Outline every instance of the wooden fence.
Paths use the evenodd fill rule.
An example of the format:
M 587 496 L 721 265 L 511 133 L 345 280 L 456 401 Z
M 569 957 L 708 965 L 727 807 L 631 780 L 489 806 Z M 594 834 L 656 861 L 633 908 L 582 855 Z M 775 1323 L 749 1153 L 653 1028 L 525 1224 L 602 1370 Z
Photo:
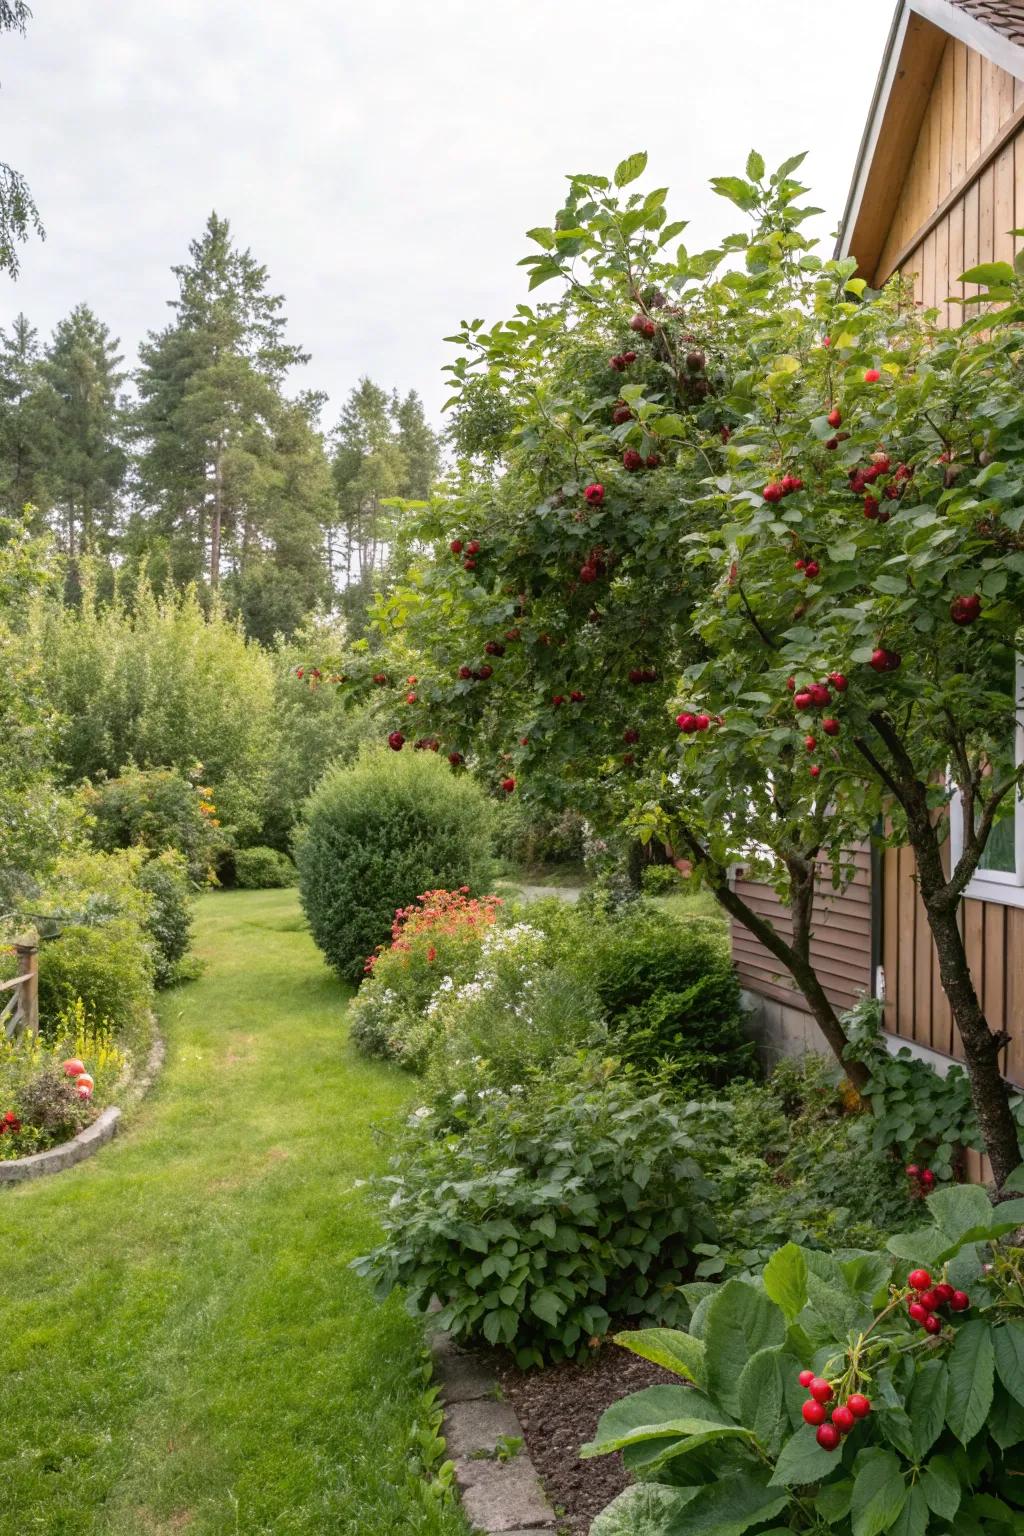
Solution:
M 15 976 L 0 983 L 0 1034 L 7 1038 L 14 1038 L 25 1032 L 38 1035 L 39 1024 L 38 1005 L 38 938 L 33 934 L 29 934 L 16 941 L 13 947 L 18 961 L 18 970 Z

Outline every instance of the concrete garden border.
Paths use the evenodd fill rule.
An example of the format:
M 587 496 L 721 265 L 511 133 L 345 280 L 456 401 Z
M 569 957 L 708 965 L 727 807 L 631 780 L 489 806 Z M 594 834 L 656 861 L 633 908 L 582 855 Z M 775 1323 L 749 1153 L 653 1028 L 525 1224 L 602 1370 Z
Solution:
M 88 1126 L 70 1140 L 58 1146 L 25 1157 L 0 1162 L 0 1185 L 20 1183 L 38 1177 L 59 1172 L 85 1161 L 113 1139 L 122 1115 L 122 1108 L 109 1106 Z M 137 1103 L 151 1087 L 165 1060 L 165 1045 L 161 1036 L 156 1033 L 142 1076 L 129 1086 L 127 1101 L 131 1106 Z

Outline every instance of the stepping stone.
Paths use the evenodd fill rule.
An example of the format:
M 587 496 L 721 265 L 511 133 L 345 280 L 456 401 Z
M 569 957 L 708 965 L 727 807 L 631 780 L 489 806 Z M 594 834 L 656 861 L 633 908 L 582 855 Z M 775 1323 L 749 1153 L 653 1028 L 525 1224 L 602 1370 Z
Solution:
M 529 1458 L 523 1454 L 508 1462 L 460 1460 L 455 1463 L 455 1475 L 462 1497 L 463 1508 L 470 1523 L 492 1536 L 509 1536 L 513 1533 L 553 1529 L 554 1513 L 544 1494 Z
M 455 1458 L 470 1458 L 482 1453 L 486 1456 L 493 1456 L 503 1438 L 522 1439 L 522 1431 L 517 1415 L 508 1403 L 487 1398 L 465 1401 L 455 1401 L 447 1412 L 444 1431 L 448 1444 L 449 1455 Z M 518 1456 L 506 1464 L 511 1465 Z

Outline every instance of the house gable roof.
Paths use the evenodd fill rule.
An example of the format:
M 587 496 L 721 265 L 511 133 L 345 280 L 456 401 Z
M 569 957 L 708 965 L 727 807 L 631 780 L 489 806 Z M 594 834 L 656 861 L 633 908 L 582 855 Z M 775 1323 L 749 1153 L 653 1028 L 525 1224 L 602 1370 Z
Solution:
M 837 256 L 855 255 L 862 276 L 874 277 L 888 230 L 888 213 L 894 206 L 914 152 L 918 134 L 947 39 L 952 36 L 1019 79 L 1024 80 L 1024 0 L 898 0 L 858 156 L 836 248 Z

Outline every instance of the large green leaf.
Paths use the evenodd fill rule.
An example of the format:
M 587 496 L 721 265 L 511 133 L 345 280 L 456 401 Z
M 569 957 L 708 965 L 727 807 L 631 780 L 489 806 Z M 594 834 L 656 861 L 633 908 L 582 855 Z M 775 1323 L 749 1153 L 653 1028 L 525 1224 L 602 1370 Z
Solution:
M 965 1446 L 983 1425 L 993 1401 L 994 1351 L 991 1326 L 979 1318 L 968 1322 L 959 1329 L 948 1359 L 948 1387 L 946 1417 L 948 1425 Z
M 988 1429 L 992 1438 L 1001 1449 L 1008 1450 L 1024 1441 L 1024 1407 L 1001 1386 L 997 1385 L 992 1408 L 988 1417 Z
M 781 1513 L 789 1501 L 789 1495 L 783 1490 L 773 1489 L 744 1474 L 735 1474 L 702 1488 L 700 1497 L 669 1518 L 660 1536 L 741 1536 L 753 1525 L 762 1523 Z
M 892 1526 L 902 1510 L 907 1494 L 900 1464 L 895 1454 L 884 1452 L 863 1463 L 855 1481 L 851 1506 L 853 1536 L 877 1536 Z
M 629 156 L 617 165 L 614 175 L 615 187 L 622 188 L 642 175 L 647 165 L 648 157 L 647 152 L 638 152 Z
M 723 1428 L 743 1437 L 747 1432 L 736 1427 L 702 1394 L 694 1389 L 661 1384 L 633 1394 L 616 1402 L 601 1415 L 594 1440 L 581 1448 L 581 1456 L 588 1457 L 604 1454 L 635 1442 L 655 1438 L 699 1435 Z
M 765 1267 L 762 1277 L 766 1294 L 780 1307 L 788 1322 L 794 1321 L 807 1302 L 807 1263 L 802 1249 L 794 1243 L 788 1243 L 773 1254 Z
M 795 1359 L 782 1348 L 774 1346 L 757 1352 L 744 1367 L 739 1383 L 739 1415 L 741 1422 L 751 1430 L 761 1446 L 771 1455 L 777 1455 L 784 1435 L 789 1432 L 789 1417 L 786 1410 L 787 1378 L 795 1378 L 799 1372 L 799 1366 Z
M 939 1517 L 952 1522 L 959 1507 L 962 1491 L 960 1480 L 952 1464 L 946 1457 L 940 1455 L 933 1458 L 922 1472 L 920 1485 L 929 1508 Z
M 996 1369 L 1003 1386 L 1019 1403 L 1024 1404 L 1024 1325 L 1016 1321 L 1011 1321 L 994 1331 L 994 1348 Z
M 699 1385 L 703 1385 L 705 1380 L 705 1347 L 702 1341 L 683 1331 L 664 1328 L 650 1328 L 624 1332 L 615 1336 L 614 1342 L 637 1355 Z
M 987 287 L 1010 285 L 1014 279 L 1014 272 L 1012 266 L 1005 262 L 987 262 L 972 267 L 960 276 L 959 282 L 977 284 Z
M 732 1279 L 722 1286 L 709 1305 L 704 1326 L 704 1341 L 706 1348 L 706 1378 L 710 1395 L 734 1417 L 739 1415 L 739 1379 L 748 1360 L 761 1349 L 784 1342 L 785 1323 L 782 1313 L 763 1291 L 743 1281 Z
M 945 1423 L 948 1395 L 948 1375 L 946 1362 L 934 1359 L 925 1362 L 918 1370 L 908 1399 L 908 1409 L 916 1455 L 918 1459 L 924 1456 L 939 1437 Z
M 590 1536 L 665 1536 L 669 1521 L 704 1490 L 697 1488 L 674 1489 L 654 1484 L 641 1484 L 627 1489 L 599 1514 L 590 1527 Z
M 909 1490 L 903 1507 L 893 1523 L 888 1528 L 890 1536 L 926 1536 L 929 1519 L 929 1507 L 920 1485 L 914 1485 Z
M 794 1434 L 783 1447 L 771 1479 L 771 1485 L 787 1487 L 818 1483 L 822 1481 L 838 1468 L 836 1454 L 825 1451 L 817 1443 L 815 1430 L 805 1425 Z
M 972 1240 L 979 1240 L 986 1235 L 992 1223 L 993 1207 L 984 1190 L 978 1185 L 958 1184 L 937 1191 L 927 1199 L 929 1212 L 936 1223 L 952 1242 L 962 1242 L 969 1234 L 973 1234 Z
M 934 1265 L 941 1262 L 949 1247 L 948 1241 L 941 1231 L 934 1227 L 925 1227 L 909 1232 L 899 1233 L 887 1239 L 886 1246 L 896 1256 L 907 1261 L 909 1266 Z

